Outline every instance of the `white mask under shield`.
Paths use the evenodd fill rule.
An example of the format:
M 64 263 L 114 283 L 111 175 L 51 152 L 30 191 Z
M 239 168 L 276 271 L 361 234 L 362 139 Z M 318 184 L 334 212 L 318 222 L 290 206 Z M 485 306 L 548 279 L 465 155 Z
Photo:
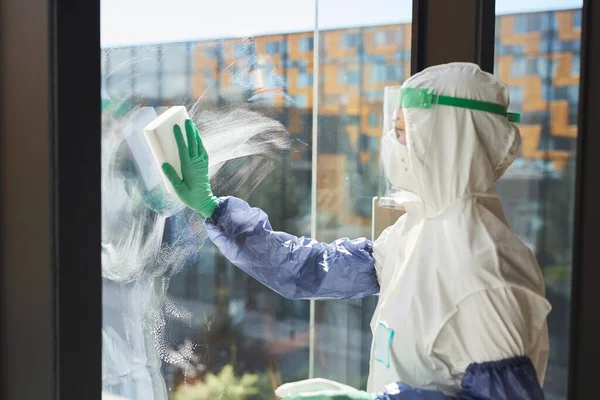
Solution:
M 404 190 L 413 193 L 417 193 L 417 187 L 415 179 L 410 168 L 408 147 L 400 143 L 397 133 L 393 128 L 383 137 L 381 145 L 381 161 L 385 176 L 394 193 Z

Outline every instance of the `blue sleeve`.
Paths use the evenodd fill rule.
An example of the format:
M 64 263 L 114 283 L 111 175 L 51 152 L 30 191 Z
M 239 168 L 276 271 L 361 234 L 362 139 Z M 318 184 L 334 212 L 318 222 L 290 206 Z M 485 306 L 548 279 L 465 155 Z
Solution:
M 463 376 L 459 400 L 544 400 L 544 393 L 538 381 L 536 371 L 530 359 L 526 357 L 516 357 L 500 361 L 477 364 L 471 364 Z M 455 398 L 445 395 L 441 392 L 416 389 L 410 387 L 399 382 L 386 387 L 386 392 L 378 394 L 377 400 L 451 400 Z
M 529 400 L 544 400 L 544 394 L 538 380 L 536 371 L 530 359 L 526 357 L 516 357 L 500 361 L 477 364 L 472 364 L 468 367 L 462 380 L 462 389 L 460 395 L 460 400 L 510 400 L 514 399 Z
M 372 255 L 372 243 L 365 239 L 339 239 L 330 244 L 320 243 L 308 238 L 294 236 L 286 233 L 273 231 L 266 214 L 258 208 L 251 208 L 245 201 L 232 197 L 222 199 L 213 216 L 205 222 L 206 230 L 210 239 L 228 260 L 248 274 L 288 299 L 320 298 L 325 299 L 348 299 L 364 297 L 380 292 Z
M 386 386 L 386 392 L 378 394 L 377 400 L 453 400 L 453 398 L 438 391 L 417 389 L 411 387 L 400 382 Z

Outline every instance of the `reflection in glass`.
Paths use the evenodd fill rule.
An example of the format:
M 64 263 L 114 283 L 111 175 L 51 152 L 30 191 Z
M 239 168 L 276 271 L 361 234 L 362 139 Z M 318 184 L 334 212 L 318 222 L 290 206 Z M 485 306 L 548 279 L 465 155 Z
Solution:
M 306 174 L 294 170 L 294 158 L 301 158 L 307 147 L 291 137 L 287 112 L 283 107 L 286 96 L 279 60 L 257 54 L 253 39 L 179 45 L 161 45 L 103 51 L 103 243 L 103 391 L 129 399 L 206 398 L 274 399 L 273 390 L 284 381 L 306 378 L 308 367 L 308 307 L 288 302 L 239 271 L 226 261 L 206 239 L 202 218 L 185 209 L 168 207 L 148 182 L 149 156 L 140 157 L 136 149 L 140 142 L 130 139 L 156 116 L 173 104 L 184 105 L 200 130 L 211 161 L 211 182 L 216 195 L 237 195 L 268 211 L 275 226 L 297 232 L 302 230 L 302 188 L 308 185 Z M 245 49 L 242 58 L 236 58 L 232 50 L 241 46 Z M 268 73 L 256 80 L 256 73 L 262 65 Z M 297 122 L 296 133 L 303 129 L 304 122 Z M 177 59 L 172 63 L 165 60 L 170 54 Z M 115 60 L 120 69 L 112 70 Z

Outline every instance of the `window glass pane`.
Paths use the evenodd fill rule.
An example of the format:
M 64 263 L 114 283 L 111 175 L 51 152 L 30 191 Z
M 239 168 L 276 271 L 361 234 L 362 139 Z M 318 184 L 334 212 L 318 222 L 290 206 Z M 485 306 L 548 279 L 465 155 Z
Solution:
M 132 56 L 131 61 L 136 72 L 142 72 L 157 73 L 159 68 L 159 64 L 161 59 L 161 53 L 164 46 L 141 46 L 132 48 Z
M 121 72 L 125 73 L 127 69 L 130 69 L 133 63 L 132 60 L 132 48 L 120 48 L 110 49 L 109 47 L 106 51 L 110 63 L 109 72 Z
M 544 4 L 534 13 L 520 12 L 517 3 L 509 0 L 498 0 L 497 12 L 510 8 L 511 13 L 497 16 L 497 23 L 495 72 L 509 87 L 512 111 L 523 113 L 520 127 L 522 139 L 522 154 L 497 184 L 509 223 L 514 231 L 534 252 L 544 274 L 547 297 L 554 307 L 548 317 L 550 344 L 550 354 L 544 389 L 547 399 L 566 399 L 569 349 L 572 238 L 574 201 L 578 95 L 579 91 L 581 23 L 581 1 L 562 0 L 553 2 L 552 7 L 565 8 L 559 11 L 544 10 Z M 520 7 L 530 7 L 524 3 Z
M 165 73 L 162 78 L 164 84 L 161 86 L 162 92 L 162 96 L 166 99 L 172 99 L 178 103 L 182 97 L 190 94 L 190 80 L 188 74 L 175 73 L 171 72 L 172 73 Z
M 129 95 L 133 90 L 133 88 L 130 74 L 117 73 L 115 72 L 108 76 L 106 80 L 107 81 L 106 88 L 107 86 L 106 94 L 112 97 L 117 98 L 122 98 Z
M 384 86 L 401 84 L 410 72 L 411 0 L 392 1 L 369 1 L 350 1 L 343 4 L 355 14 L 347 22 L 352 29 L 325 29 L 320 32 L 319 74 L 318 141 L 317 173 L 316 236 L 319 241 L 331 242 L 342 237 L 357 238 L 371 238 L 372 200 L 377 194 L 381 132 L 381 117 Z M 315 364 L 315 376 L 327 378 L 365 389 L 368 375 L 372 335 L 369 325 L 378 297 L 371 296 L 363 299 L 346 301 L 316 301 Z M 342 3 L 335 1 L 319 2 L 319 24 L 327 27 L 341 24 L 346 16 L 337 7 Z M 379 20 L 369 24 L 363 21 L 372 12 L 378 13 Z
M 274 400 L 274 388 L 283 383 L 307 378 L 309 369 L 309 301 L 288 301 L 227 261 L 207 237 L 202 217 L 189 210 L 164 210 L 164 198 L 149 190 L 155 172 L 150 154 L 141 152 L 145 138 L 139 134 L 152 117 L 141 124 L 140 109 L 161 114 L 173 105 L 183 105 L 198 126 L 211 158 L 212 188 L 216 195 L 234 195 L 267 212 L 272 228 L 300 236 L 310 236 L 311 165 L 314 9 L 312 2 L 285 3 L 278 0 L 263 1 L 260 16 L 252 17 L 257 4 L 235 0 L 226 2 L 184 1 L 172 10 L 163 4 L 133 0 L 102 0 L 103 67 L 103 251 L 103 391 L 131 400 L 203 399 Z M 246 17 L 231 22 L 231 9 Z
M 153 104 L 158 101 L 160 96 L 162 95 L 161 90 L 161 84 L 158 71 L 154 71 L 150 72 L 139 72 L 135 74 L 133 78 L 135 83 L 135 90 L 133 94 L 142 104 Z

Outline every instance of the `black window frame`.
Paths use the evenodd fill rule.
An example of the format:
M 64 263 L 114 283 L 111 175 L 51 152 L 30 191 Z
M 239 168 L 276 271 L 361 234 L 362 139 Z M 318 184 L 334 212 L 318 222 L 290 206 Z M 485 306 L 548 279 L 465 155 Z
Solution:
M 99 399 L 101 395 L 101 272 L 100 247 L 101 232 L 100 141 L 101 130 L 100 109 L 101 74 L 100 67 L 100 0 L 3 0 L 0 28 L 0 60 L 10 60 L 0 64 L 1 167 L 0 188 L 2 316 L 1 334 L 2 398 Z M 594 157 L 593 151 L 600 148 L 600 137 L 592 135 L 600 128 L 600 86 L 600 78 L 593 72 L 600 70 L 600 34 L 593 35 L 593 21 L 600 27 L 600 4 L 584 0 L 582 20 L 583 29 L 580 90 L 579 123 L 572 288 L 571 345 L 569 372 L 569 399 L 587 398 L 597 392 L 595 373 L 599 350 L 595 339 L 600 336 L 600 317 L 595 311 L 600 300 L 594 285 L 600 276 L 596 266 L 600 260 L 600 246 L 595 246 L 594 239 L 599 233 L 600 217 L 597 207 L 600 201 L 594 173 L 600 170 L 600 157 Z M 472 61 L 493 73 L 494 60 L 495 0 L 413 0 L 412 73 L 417 72 L 432 64 L 454 61 Z M 30 249 L 25 256 L 15 249 Z M 29 90 L 25 96 L 18 88 Z M 16 59 L 23 65 L 15 68 Z M 32 366 L 36 380 L 31 379 Z

